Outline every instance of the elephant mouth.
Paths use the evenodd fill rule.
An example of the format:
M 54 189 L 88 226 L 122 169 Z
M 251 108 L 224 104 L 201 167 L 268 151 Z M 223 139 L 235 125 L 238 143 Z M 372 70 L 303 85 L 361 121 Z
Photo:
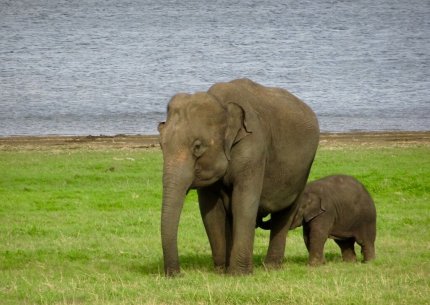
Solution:
M 226 172 L 225 170 L 211 170 L 207 171 L 201 170 L 196 170 L 195 173 L 194 180 L 191 186 L 193 188 L 199 188 L 208 186 L 213 184 L 217 182 L 223 178 L 225 176 Z
M 211 185 L 215 183 L 221 179 L 221 177 L 212 177 L 206 178 L 200 177 L 196 177 L 196 178 L 193 182 L 190 188 L 193 189 L 205 187 Z

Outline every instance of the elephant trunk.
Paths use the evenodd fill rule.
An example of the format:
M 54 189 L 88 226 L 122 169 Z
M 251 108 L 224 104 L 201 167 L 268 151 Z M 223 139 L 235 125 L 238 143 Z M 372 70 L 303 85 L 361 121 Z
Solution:
M 296 211 L 294 215 L 293 216 L 290 228 L 290 230 L 294 229 L 303 225 L 305 221 L 306 200 L 303 200 L 302 196 L 301 198 L 300 196 L 296 203 L 298 206 Z
M 303 215 L 303 211 L 300 209 L 299 209 L 296 214 L 295 214 L 290 227 L 290 230 L 294 229 L 298 227 L 302 226 L 304 218 Z
M 192 172 L 187 166 L 183 165 L 173 164 L 175 162 L 165 162 L 165 166 L 163 172 L 163 193 L 161 219 L 161 231 L 162 245 L 164 260 L 164 271 L 167 276 L 173 276 L 180 272 L 177 241 L 177 236 L 180 217 L 186 194 L 192 182 Z

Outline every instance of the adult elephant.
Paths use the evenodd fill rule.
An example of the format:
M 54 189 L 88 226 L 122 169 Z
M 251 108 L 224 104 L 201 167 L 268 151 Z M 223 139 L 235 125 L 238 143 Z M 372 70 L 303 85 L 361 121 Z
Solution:
M 304 103 L 286 90 L 262 86 L 248 79 L 240 79 L 225 83 L 217 83 L 206 92 L 191 94 L 176 94 L 168 104 L 167 121 L 159 124 L 160 140 L 164 158 L 163 177 L 163 197 L 161 221 L 161 234 L 164 259 L 164 268 L 166 275 L 174 275 L 180 272 L 177 243 L 177 235 L 180 215 L 185 197 L 189 189 L 197 189 L 201 214 L 209 240 L 215 266 L 232 274 L 246 274 L 252 272 L 252 255 L 256 221 L 271 214 L 271 227 L 269 248 L 264 262 L 268 265 L 280 265 L 284 257 L 286 238 L 295 210 L 294 202 L 305 186 L 319 141 L 318 121 L 313 111 Z

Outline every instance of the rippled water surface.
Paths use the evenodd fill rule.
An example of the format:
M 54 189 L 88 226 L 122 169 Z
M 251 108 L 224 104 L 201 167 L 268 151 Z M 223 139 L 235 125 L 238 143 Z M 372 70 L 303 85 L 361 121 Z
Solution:
M 164 119 L 166 105 L 170 97 L 177 92 L 205 91 L 215 82 L 247 77 L 266 85 L 286 88 L 309 104 L 318 115 L 322 131 L 374 130 L 430 130 L 430 2 L 421 0 L 293 1 L 268 0 L 264 1 L 201 1 L 139 0 L 119 1 L 84 1 L 0 0 L 0 135 L 23 134 L 154 134 L 159 121 Z

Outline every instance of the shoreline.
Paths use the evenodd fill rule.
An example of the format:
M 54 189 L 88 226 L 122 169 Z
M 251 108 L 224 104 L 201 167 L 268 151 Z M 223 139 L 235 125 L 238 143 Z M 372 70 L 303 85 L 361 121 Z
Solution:
M 146 149 L 159 147 L 158 139 L 158 135 L 130 135 L 118 134 L 120 135 L 108 136 L 101 135 L 97 136 L 71 136 L 51 135 L 29 136 L 14 136 L 0 137 L 0 151 L 35 150 L 53 150 L 86 149 L 94 150 L 101 149 Z M 320 138 L 320 147 L 327 147 L 331 148 L 351 146 L 381 147 L 404 146 L 430 146 L 430 131 L 387 131 L 361 132 L 322 132 Z

